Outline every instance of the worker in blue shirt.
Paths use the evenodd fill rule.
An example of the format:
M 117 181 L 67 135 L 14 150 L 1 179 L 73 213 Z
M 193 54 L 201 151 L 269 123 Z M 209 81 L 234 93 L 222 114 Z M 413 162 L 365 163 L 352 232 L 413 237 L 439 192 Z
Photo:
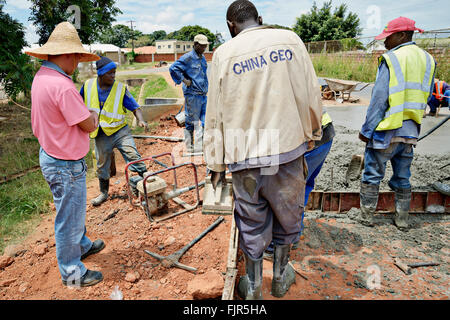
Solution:
M 433 89 L 436 64 L 432 56 L 417 46 L 412 39 L 415 30 L 424 31 L 415 27 L 415 22 L 407 18 L 401 17 L 389 22 L 383 33 L 376 37 L 377 40 L 385 39 L 385 46 L 388 51 L 380 57 L 378 72 L 366 118 L 359 135 L 360 140 L 366 143 L 364 172 L 361 185 L 360 198 L 362 225 L 373 226 L 373 216 L 377 206 L 380 182 L 384 178 L 387 162 L 391 160 L 393 175 L 389 182 L 389 186 L 395 193 L 395 208 L 394 223 L 398 229 L 404 231 L 408 229 L 408 221 L 411 197 L 410 169 L 413 158 L 413 149 L 416 145 L 420 133 L 421 123 L 425 110 Z
M 207 37 L 199 33 L 194 39 L 194 49 L 190 52 L 184 55 L 170 67 L 170 73 L 173 80 L 177 85 L 183 83 L 183 90 L 186 102 L 185 105 L 185 128 L 184 132 L 185 136 L 186 150 L 188 153 L 197 152 L 202 152 L 203 146 L 203 132 L 205 119 L 208 87 L 207 68 L 207 62 L 203 54 L 209 44 Z M 201 125 L 197 124 L 200 120 Z
M 90 138 L 95 139 L 95 153 L 97 161 L 97 175 L 99 179 L 100 195 L 91 202 L 94 206 L 98 206 L 107 200 L 108 196 L 110 175 L 111 157 L 114 148 L 118 149 L 127 163 L 142 159 L 137 149 L 129 127 L 128 127 L 126 119 L 127 110 L 133 112 L 138 122 L 138 126 L 148 129 L 148 125 L 144 118 L 139 105 L 127 89 L 125 85 L 115 80 L 115 75 L 117 66 L 113 61 L 106 57 L 101 57 L 102 59 L 96 62 L 98 78 L 88 79 L 81 89 L 80 93 L 84 100 L 89 110 L 95 111 L 99 116 L 99 125 L 96 131 L 90 134 Z M 145 164 L 142 162 L 130 166 L 130 170 L 139 174 L 139 180 L 147 170 Z

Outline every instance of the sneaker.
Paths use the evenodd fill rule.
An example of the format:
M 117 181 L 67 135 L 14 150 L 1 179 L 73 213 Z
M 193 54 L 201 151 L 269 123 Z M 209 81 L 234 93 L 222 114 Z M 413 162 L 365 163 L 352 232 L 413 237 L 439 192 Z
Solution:
M 97 271 L 95 271 L 87 270 L 87 271 L 84 276 L 77 280 L 68 281 L 64 280 L 62 280 L 63 284 L 66 286 L 72 286 L 87 287 L 92 286 L 102 281 L 103 280 L 103 276 L 101 272 Z
M 83 260 L 89 256 L 93 254 L 95 254 L 99 252 L 105 248 L 105 245 L 103 241 L 103 240 L 98 239 L 100 240 L 95 240 L 92 245 L 92 246 L 89 251 L 82 255 L 80 260 Z

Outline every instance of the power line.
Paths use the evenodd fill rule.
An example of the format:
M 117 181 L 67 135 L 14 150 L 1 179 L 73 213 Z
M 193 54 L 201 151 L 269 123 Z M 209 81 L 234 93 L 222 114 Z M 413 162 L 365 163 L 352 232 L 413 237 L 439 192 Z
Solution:
M 131 24 L 132 36 L 131 38 L 132 42 L 132 50 L 134 53 L 134 34 L 133 23 L 137 22 L 132 20 L 126 22 Z

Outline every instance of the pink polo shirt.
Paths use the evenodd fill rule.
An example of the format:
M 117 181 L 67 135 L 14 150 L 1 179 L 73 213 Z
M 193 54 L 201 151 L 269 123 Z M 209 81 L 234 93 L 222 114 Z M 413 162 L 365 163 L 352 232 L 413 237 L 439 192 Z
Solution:
M 43 66 L 37 73 L 33 81 L 31 93 L 32 101 L 32 105 L 31 120 L 33 133 L 38 139 L 41 146 L 47 154 L 55 158 L 63 160 L 79 160 L 86 156 L 89 150 L 89 134 L 76 125 L 90 117 L 90 114 L 74 84 L 71 78 L 56 70 L 48 67 Z

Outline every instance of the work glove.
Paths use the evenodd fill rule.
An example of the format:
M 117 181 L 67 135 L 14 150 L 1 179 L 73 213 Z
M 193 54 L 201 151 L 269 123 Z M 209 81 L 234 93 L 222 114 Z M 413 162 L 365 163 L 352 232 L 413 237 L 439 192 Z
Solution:
M 225 186 L 226 182 L 225 171 L 221 172 L 217 172 L 211 171 L 211 182 L 214 190 L 216 190 L 216 188 L 219 182 L 221 181 L 223 186 L 224 184 Z

